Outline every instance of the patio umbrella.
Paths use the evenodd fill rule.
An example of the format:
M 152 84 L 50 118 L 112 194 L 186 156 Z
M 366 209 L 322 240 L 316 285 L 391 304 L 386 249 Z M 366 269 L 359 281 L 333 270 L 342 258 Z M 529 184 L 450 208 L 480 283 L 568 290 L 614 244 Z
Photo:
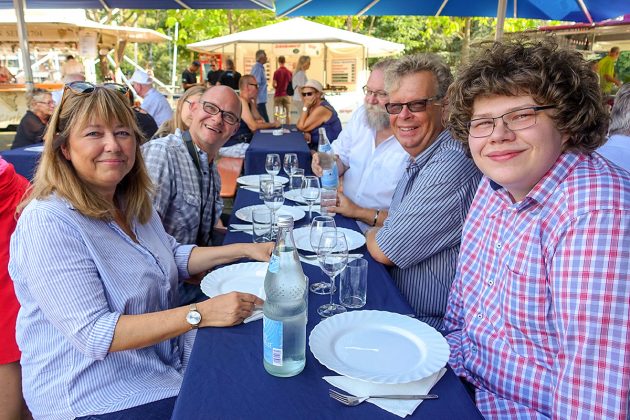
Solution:
M 275 0 L 277 16 L 287 16 L 374 15 L 380 16 L 387 15 L 457 16 L 462 17 L 497 17 L 497 40 L 502 36 L 504 17 L 583 22 L 593 22 L 620 16 L 630 12 L 630 1 L 626 0 L 468 0 L 346 0 L 342 1 L 314 0 Z

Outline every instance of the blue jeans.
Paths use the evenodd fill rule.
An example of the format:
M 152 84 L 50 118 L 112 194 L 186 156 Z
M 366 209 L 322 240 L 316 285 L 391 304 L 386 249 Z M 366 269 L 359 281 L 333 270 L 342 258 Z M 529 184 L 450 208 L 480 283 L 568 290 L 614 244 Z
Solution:
M 177 397 L 172 397 L 166 399 L 160 400 L 135 407 L 116 412 L 98 415 L 91 415 L 75 419 L 78 420 L 158 420 L 170 420 Z

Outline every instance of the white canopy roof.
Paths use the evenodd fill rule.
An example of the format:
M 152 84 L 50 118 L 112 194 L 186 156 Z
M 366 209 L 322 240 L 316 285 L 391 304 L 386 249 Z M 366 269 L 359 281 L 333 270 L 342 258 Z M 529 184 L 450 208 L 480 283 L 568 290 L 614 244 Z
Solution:
M 209 52 L 216 51 L 228 45 L 239 43 L 271 44 L 276 43 L 337 43 L 358 45 L 365 46 L 367 53 L 367 57 L 378 57 L 389 56 L 401 53 L 404 49 L 404 45 L 324 25 L 300 18 L 296 18 L 259 28 L 228 35 L 186 45 L 189 49 L 199 52 Z
M 99 33 L 108 40 L 102 39 L 107 43 L 123 38 L 129 42 L 163 42 L 171 38 L 152 29 L 101 24 L 86 18 L 84 9 L 47 10 L 43 9 L 29 10 L 25 15 L 26 26 L 29 33 L 29 43 L 78 42 L 80 30 L 91 30 Z M 0 42 L 18 42 L 18 36 L 16 28 L 16 15 L 14 10 L 8 9 L 0 12 Z

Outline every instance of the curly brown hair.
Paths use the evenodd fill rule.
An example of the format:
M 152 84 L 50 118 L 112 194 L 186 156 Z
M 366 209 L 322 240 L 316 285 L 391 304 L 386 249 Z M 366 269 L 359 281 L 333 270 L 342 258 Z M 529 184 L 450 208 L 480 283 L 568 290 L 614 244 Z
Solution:
M 448 91 L 450 110 L 450 129 L 454 137 L 468 145 L 468 125 L 473 114 L 474 102 L 477 97 L 488 96 L 515 96 L 530 95 L 538 105 L 556 105 L 555 112 L 552 117 L 559 131 L 568 134 L 570 138 L 563 148 L 565 152 L 570 151 L 584 153 L 592 152 L 605 142 L 608 120 L 608 114 L 603 102 L 597 76 L 592 70 L 590 64 L 576 51 L 560 48 L 554 40 L 533 41 L 521 39 L 517 39 L 494 44 L 483 52 L 467 66 L 460 68 L 458 76 Z

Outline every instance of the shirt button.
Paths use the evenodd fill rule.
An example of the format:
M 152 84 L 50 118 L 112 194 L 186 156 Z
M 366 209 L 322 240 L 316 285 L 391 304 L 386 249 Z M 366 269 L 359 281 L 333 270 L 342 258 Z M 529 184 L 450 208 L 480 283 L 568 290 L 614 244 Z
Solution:
M 479 319 L 482 319 L 483 317 L 482 313 L 479 313 L 475 316 Z
M 499 242 L 497 242 L 495 246 L 497 249 L 501 249 L 502 248 L 502 244 Z
M 477 347 L 475 346 L 473 346 L 471 350 L 474 354 L 475 353 L 477 352 Z
M 489 283 L 487 284 L 491 286 L 494 285 L 494 281 L 492 280 L 488 280 L 487 283 Z

